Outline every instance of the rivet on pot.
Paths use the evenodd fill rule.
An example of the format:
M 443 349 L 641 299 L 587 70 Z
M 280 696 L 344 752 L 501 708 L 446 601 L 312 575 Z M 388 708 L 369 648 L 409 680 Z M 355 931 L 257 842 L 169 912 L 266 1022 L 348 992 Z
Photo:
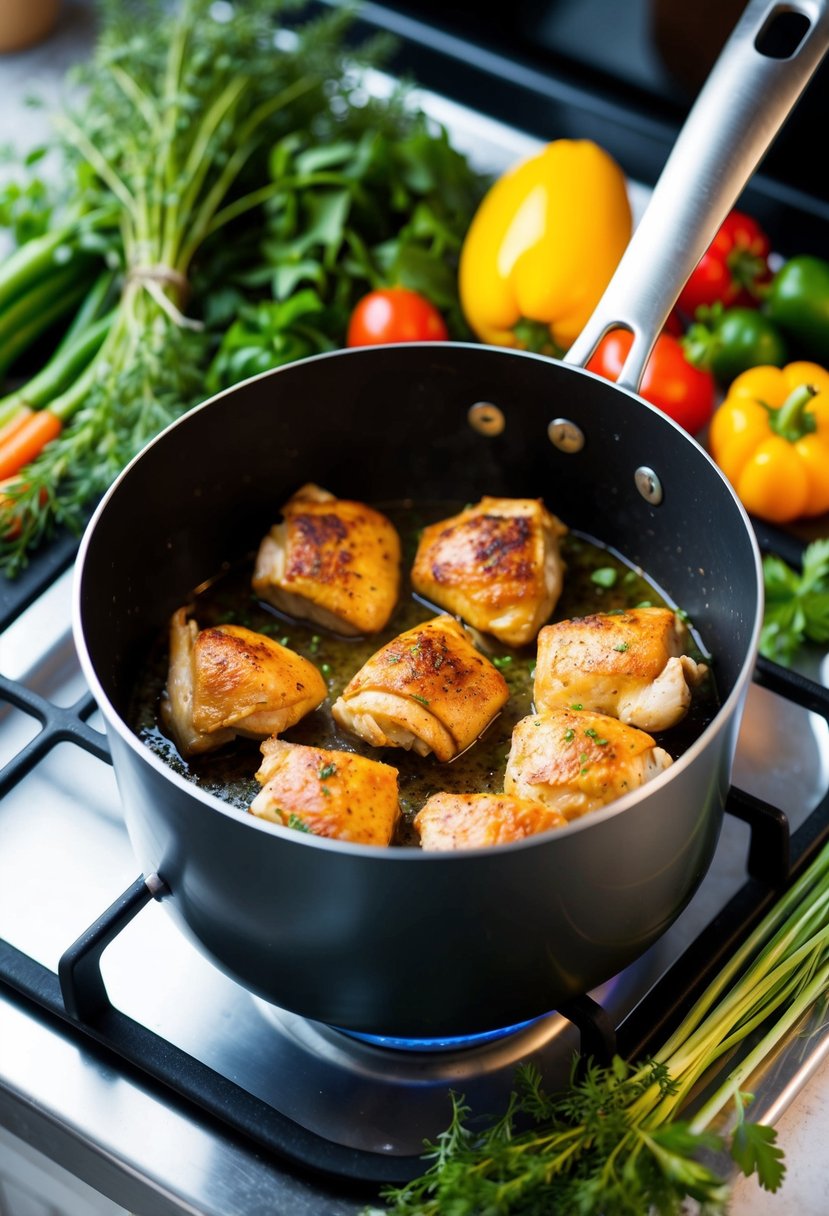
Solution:
M 477 402 L 468 409 L 468 420 L 471 427 L 479 433 L 486 436 L 496 436 L 502 433 L 506 424 L 504 415 L 500 408 L 490 402 Z
M 636 486 L 643 498 L 654 507 L 662 503 L 663 495 L 661 481 L 655 472 L 647 466 L 641 466 L 635 471 L 634 478 Z
M 547 431 L 550 442 L 559 450 L 566 453 L 574 453 L 583 449 L 585 442 L 585 436 L 580 427 L 570 420 L 565 418 L 556 418 L 549 423 Z

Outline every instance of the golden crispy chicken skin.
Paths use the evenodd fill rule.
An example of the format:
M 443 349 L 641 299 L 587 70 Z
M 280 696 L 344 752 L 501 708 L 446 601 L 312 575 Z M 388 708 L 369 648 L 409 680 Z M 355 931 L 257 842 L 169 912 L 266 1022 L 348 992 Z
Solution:
M 180 608 L 170 620 L 170 657 L 166 696 L 161 705 L 162 718 L 184 756 L 210 751 L 232 740 L 238 734 L 259 739 L 285 731 L 306 714 L 320 706 L 328 691 L 322 675 L 310 661 L 265 636 L 240 626 L 225 625 L 199 630 L 196 622 L 187 618 L 187 608 Z
M 310 483 L 297 492 L 282 508 L 283 520 L 272 528 L 259 546 L 252 582 L 254 593 L 293 617 L 312 620 L 342 635 L 353 636 L 377 632 L 386 625 L 396 605 L 400 578 L 400 538 L 390 521 L 383 514 L 361 503 L 340 499 Z
M 263 761 L 255 777 L 263 787 L 250 806 L 251 813 L 263 819 L 317 835 L 370 845 L 389 846 L 399 812 L 397 770 L 391 766 L 352 753 L 293 744 L 271 737 L 262 744 Z
M 588 709 L 616 716 L 622 721 L 649 731 L 662 731 L 681 721 L 690 706 L 692 690 L 707 674 L 707 667 L 682 653 L 688 642 L 687 632 L 675 613 L 662 607 L 632 609 L 618 614 L 597 614 L 547 625 L 539 634 L 533 701 L 541 711 L 579 703 Z
M 485 847 L 513 842 L 544 831 L 562 826 L 567 822 L 563 815 L 539 802 L 504 794 L 454 794 L 442 792 L 431 796 L 415 816 L 414 823 L 419 833 L 422 848 L 431 851 Z
M 568 531 L 558 518 L 550 513 L 540 500 L 484 497 L 480 502 L 453 517 L 424 528 L 411 574 L 414 590 L 437 605 L 463 618 L 468 624 L 512 646 L 533 642 L 540 627 L 547 621 L 561 594 L 564 567 L 559 550 L 559 538 Z
M 624 724 L 610 716 L 584 711 L 557 709 L 523 718 L 515 725 L 504 780 L 505 792 L 539 801 L 571 820 L 611 802 L 657 776 L 672 763 L 672 758 L 645 732 Z
M 401 634 L 373 655 L 356 674 L 332 707 L 333 716 L 339 725 L 377 747 L 403 747 L 424 756 L 433 753 L 439 761 L 449 761 L 473 743 L 506 703 L 509 694 L 507 683 L 495 667 L 475 649 L 462 627 L 453 617 L 444 614 Z

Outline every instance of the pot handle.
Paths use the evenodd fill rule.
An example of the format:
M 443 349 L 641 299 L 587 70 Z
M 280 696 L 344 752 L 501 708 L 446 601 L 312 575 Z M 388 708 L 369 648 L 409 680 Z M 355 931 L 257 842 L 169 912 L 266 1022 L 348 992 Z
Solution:
M 564 357 L 566 363 L 584 367 L 605 333 L 614 328 L 630 329 L 634 339 L 617 384 L 637 392 L 651 350 L 676 298 L 820 63 L 829 45 L 829 0 L 798 0 L 794 3 L 776 3 L 772 0 L 750 0 L 691 110 L 652 193 L 651 199 L 611 280 L 583 330 Z M 796 37 L 802 24 L 801 39 L 785 58 L 780 58 L 774 33 Z

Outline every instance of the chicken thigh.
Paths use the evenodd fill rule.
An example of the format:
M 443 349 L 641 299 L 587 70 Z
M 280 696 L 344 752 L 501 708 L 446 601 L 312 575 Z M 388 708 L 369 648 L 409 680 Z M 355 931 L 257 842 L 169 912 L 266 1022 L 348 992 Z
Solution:
M 597 614 L 544 626 L 539 635 L 533 699 L 540 712 L 576 703 L 595 711 L 618 717 L 621 721 L 650 731 L 662 731 L 680 722 L 689 708 L 692 690 L 706 675 L 708 668 L 682 652 L 687 643 L 687 633 L 675 613 L 664 607 L 637 608 L 615 614 Z
M 263 787 L 249 808 L 253 814 L 265 820 L 320 836 L 377 846 L 389 846 L 399 812 L 397 770 L 389 765 L 348 752 L 315 748 L 271 738 L 262 743 L 263 761 L 255 777 Z
M 286 730 L 322 703 L 328 693 L 323 677 L 311 662 L 266 636 L 240 626 L 225 625 L 199 630 L 196 622 L 188 618 L 186 607 L 175 612 L 170 623 L 170 656 L 166 695 L 161 704 L 162 719 L 185 757 L 218 748 L 239 734 L 260 739 Z
M 571 820 L 609 803 L 657 776 L 672 764 L 672 759 L 648 734 L 606 715 L 569 709 L 556 709 L 522 719 L 515 726 L 505 774 L 504 788 L 506 793 L 539 801 Z
M 538 802 L 505 794 L 454 794 L 442 792 L 431 796 L 414 818 L 414 824 L 420 835 L 422 849 L 433 851 L 493 846 L 523 839 L 531 835 L 564 825 L 567 821 L 561 813 Z
M 475 741 L 508 700 L 508 686 L 498 670 L 475 649 L 459 622 L 444 614 L 399 635 L 371 657 L 353 677 L 331 710 L 339 725 L 377 747 L 403 747 L 424 756 L 433 753 L 439 761 L 449 761 Z
M 361 503 L 340 499 L 310 483 L 297 492 L 282 508 L 283 521 L 273 526 L 259 546 L 252 582 L 254 593 L 292 617 L 314 621 L 344 636 L 375 633 L 385 626 L 396 605 L 400 575 L 400 538 L 390 521 L 381 513 Z
M 424 528 L 411 574 L 415 590 L 436 605 L 462 617 L 468 624 L 514 646 L 529 644 L 549 617 L 561 593 L 564 567 L 559 550 L 559 539 L 568 529 L 537 500 L 484 497 L 480 502 L 453 517 Z

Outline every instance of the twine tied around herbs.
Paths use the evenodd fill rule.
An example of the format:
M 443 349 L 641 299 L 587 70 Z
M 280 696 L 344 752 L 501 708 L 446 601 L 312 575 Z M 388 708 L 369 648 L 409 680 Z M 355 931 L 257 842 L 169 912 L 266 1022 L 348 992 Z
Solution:
M 162 285 L 171 285 L 178 289 L 184 301 L 188 298 L 190 287 L 187 277 L 172 267 L 159 263 L 133 266 L 128 272 L 126 278 L 127 285 L 133 283 L 145 289 L 175 325 L 195 331 L 201 331 L 205 328 L 202 322 L 186 316 L 162 290 Z

